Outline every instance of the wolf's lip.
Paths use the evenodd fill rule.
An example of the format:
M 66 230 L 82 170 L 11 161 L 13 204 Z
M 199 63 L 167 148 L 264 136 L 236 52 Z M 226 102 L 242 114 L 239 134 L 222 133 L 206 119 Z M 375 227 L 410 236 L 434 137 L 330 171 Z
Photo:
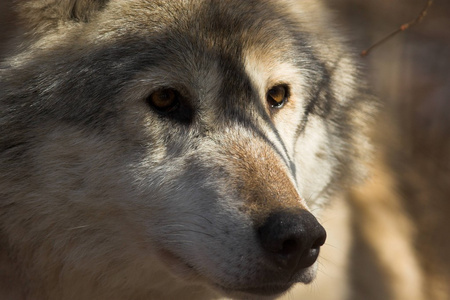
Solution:
M 172 273 L 180 277 L 187 279 L 200 276 L 196 271 L 193 266 L 187 263 L 182 259 L 176 255 L 169 251 L 165 250 L 159 250 L 158 252 L 159 256 L 163 262 L 169 269 Z

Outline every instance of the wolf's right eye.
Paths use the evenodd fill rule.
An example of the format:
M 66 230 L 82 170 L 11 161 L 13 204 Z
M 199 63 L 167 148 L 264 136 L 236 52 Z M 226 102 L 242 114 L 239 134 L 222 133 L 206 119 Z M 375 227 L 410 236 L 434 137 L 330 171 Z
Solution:
M 166 89 L 163 89 L 153 92 L 147 99 L 148 104 L 157 111 L 161 113 L 169 113 L 175 111 L 179 107 L 180 101 L 180 94 L 176 90 L 169 88 Z

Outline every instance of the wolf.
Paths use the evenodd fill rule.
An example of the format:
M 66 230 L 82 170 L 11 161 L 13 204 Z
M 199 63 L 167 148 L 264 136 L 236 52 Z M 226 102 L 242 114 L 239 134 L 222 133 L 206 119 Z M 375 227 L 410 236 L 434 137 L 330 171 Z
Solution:
M 228 0 L 184 0 L 180 1 L 134 0 L 34 0 L 17 2 L 16 8 L 21 27 L 0 67 L 0 298 L 5 299 L 214 299 L 220 297 L 239 299 L 273 299 L 282 295 L 297 283 L 309 284 L 317 275 L 319 251 L 326 242 L 326 231 L 320 223 L 321 212 L 343 190 L 365 177 L 365 167 L 371 156 L 369 129 L 378 104 L 370 94 L 339 32 L 330 25 L 332 18 L 325 6 L 317 0 Z

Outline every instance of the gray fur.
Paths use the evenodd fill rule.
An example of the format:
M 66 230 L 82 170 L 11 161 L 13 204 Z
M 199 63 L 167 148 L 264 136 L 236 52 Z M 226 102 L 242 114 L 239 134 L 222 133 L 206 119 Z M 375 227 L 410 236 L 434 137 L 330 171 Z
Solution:
M 183 295 L 194 299 L 215 297 L 216 293 L 243 298 L 252 297 L 244 291 L 271 283 L 273 276 L 286 283 L 309 282 L 315 277 L 315 266 L 292 278 L 265 267 L 252 227 L 272 209 L 297 207 L 315 212 L 329 202 L 332 195 L 364 175 L 361 166 L 370 156 L 366 125 L 375 107 L 339 39 L 310 14 L 323 14 L 314 4 L 298 2 L 301 11 L 289 9 L 290 2 L 258 1 L 141 1 L 27 1 L 18 8 L 28 29 L 18 53 L 6 59 L 0 72 L 0 209 L 0 239 L 4 258 L 2 263 L 15 271 L 10 286 L 19 286 L 19 297 L 34 299 L 159 299 Z M 288 83 L 294 95 L 285 108 L 275 112 L 266 106 L 264 83 L 248 69 L 253 63 L 266 66 L 268 76 L 275 73 L 280 61 L 290 66 L 282 77 L 270 84 Z M 182 95 L 181 109 L 171 115 L 162 115 L 148 106 L 146 99 L 155 89 L 176 88 Z M 186 264 L 174 268 L 163 257 L 168 253 Z M 248 58 L 255 48 L 258 60 Z

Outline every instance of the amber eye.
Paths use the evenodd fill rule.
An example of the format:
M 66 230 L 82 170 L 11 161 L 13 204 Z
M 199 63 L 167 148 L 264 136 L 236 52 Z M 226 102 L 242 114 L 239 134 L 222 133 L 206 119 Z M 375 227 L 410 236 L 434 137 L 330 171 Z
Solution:
M 163 113 L 168 113 L 173 111 L 177 109 L 179 105 L 180 98 L 179 94 L 176 90 L 168 88 L 169 89 L 163 89 L 153 92 L 147 99 L 148 103 L 157 111 Z
M 286 102 L 288 98 L 288 91 L 286 86 L 284 85 L 279 85 L 271 88 L 267 93 L 267 100 L 269 104 L 270 104 L 272 108 L 281 108 Z

